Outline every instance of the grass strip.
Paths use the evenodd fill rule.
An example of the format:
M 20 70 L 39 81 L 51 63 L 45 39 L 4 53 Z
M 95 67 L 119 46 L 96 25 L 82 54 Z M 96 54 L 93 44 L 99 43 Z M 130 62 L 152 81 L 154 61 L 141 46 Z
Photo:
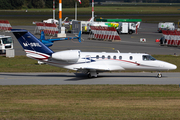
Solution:
M 0 86 L 0 119 L 9 119 L 13 120 L 18 119 L 37 119 L 42 120 L 51 119 L 82 120 L 87 119 L 85 120 L 100 119 L 106 120 L 113 119 L 113 120 L 126 119 L 180 119 L 180 89 L 178 85 L 46 85 L 28 85 L 30 86 L 24 85 L 26 86 Z
M 179 6 L 95 6 L 94 9 L 96 14 L 178 14 L 180 13 L 179 8 Z M 52 14 L 53 9 L 48 9 L 49 8 L 45 9 L 28 9 L 28 12 L 26 12 L 26 9 L 18 10 L 0 10 L 1 15 L 43 15 Z M 84 7 L 78 8 L 78 14 L 82 14 L 87 15 L 87 13 L 91 15 L 92 9 L 91 5 L 90 7 Z M 62 10 L 63 14 L 74 14 L 75 8 L 63 8 Z M 59 9 L 57 7 L 56 9 L 56 13 L 58 13 Z
M 31 59 L 25 56 L 17 56 L 13 58 L 7 58 L 3 56 L 0 56 L 0 68 L 1 66 L 0 72 L 72 72 L 66 69 L 52 66 L 46 64 L 40 65 L 39 66 L 38 61 Z
M 109 18 L 113 19 L 117 18 L 118 13 L 119 14 L 123 16 L 118 16 L 118 18 L 121 18 L 142 19 L 142 22 L 150 22 L 156 23 L 161 22 L 165 22 L 169 21 L 177 23 L 179 19 L 179 17 L 180 11 L 179 6 L 95 6 L 95 15 L 97 15 L 96 19 L 97 18 L 103 17 L 104 18 Z M 28 12 L 24 12 L 27 10 L 25 9 L 21 9 L 23 10 L 0 10 L 0 18 L 1 20 L 8 19 L 12 26 L 23 25 L 32 25 L 32 21 L 37 21 L 41 22 L 43 20 L 47 19 L 52 18 L 52 9 L 28 9 Z M 78 8 L 78 20 L 88 20 L 91 16 L 92 12 L 91 14 L 92 8 L 90 7 L 87 7 L 83 8 Z M 63 8 L 62 13 L 64 16 L 63 20 L 65 17 L 69 17 L 69 19 L 74 19 L 74 8 Z M 58 18 L 58 7 L 56 10 L 56 18 Z M 146 15 L 150 15 L 151 16 L 146 16 Z M 173 16 L 170 15 L 173 14 Z M 122 15 L 127 15 L 125 16 Z

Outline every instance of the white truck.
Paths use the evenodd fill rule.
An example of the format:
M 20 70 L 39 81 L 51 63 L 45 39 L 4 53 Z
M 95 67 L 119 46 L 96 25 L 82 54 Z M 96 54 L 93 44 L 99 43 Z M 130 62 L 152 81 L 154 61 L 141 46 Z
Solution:
M 167 22 L 163 23 L 161 21 L 158 25 L 158 32 L 161 33 L 162 33 L 162 30 L 175 30 L 175 24 L 172 22 Z
M 13 49 L 13 41 L 11 36 L 0 35 L 0 53 L 3 54 L 1 53 L 6 53 L 6 50 L 9 49 Z
M 104 26 L 109 27 L 115 27 L 119 35 L 120 34 L 129 33 L 130 34 L 135 33 L 136 29 L 136 24 L 135 23 L 123 22 L 118 23 L 108 22 L 92 22 L 88 24 L 87 29 L 88 33 L 90 30 L 90 26 L 99 26 L 106 27 Z
M 129 33 L 130 34 L 135 33 L 136 29 L 136 24 L 134 23 L 120 22 L 118 27 L 116 29 L 119 34 L 122 33 Z

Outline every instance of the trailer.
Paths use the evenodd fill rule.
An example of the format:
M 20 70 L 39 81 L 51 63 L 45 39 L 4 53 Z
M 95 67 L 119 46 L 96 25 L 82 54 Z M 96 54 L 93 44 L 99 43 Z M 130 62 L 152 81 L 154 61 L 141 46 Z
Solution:
M 162 30 L 175 30 L 175 24 L 172 22 L 167 22 L 163 23 L 161 21 L 158 25 L 158 32 L 161 33 L 162 33 Z
M 5 54 L 7 49 L 13 49 L 13 41 L 11 36 L 0 35 L 0 52 L 1 54 Z

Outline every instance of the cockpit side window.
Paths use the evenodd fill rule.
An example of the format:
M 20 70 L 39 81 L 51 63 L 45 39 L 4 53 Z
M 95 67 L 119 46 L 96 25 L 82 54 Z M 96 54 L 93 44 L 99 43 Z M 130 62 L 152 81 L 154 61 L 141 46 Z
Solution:
M 142 56 L 143 60 L 147 61 L 145 60 L 153 60 L 151 61 L 155 60 L 156 60 L 156 59 L 149 55 L 144 55 Z

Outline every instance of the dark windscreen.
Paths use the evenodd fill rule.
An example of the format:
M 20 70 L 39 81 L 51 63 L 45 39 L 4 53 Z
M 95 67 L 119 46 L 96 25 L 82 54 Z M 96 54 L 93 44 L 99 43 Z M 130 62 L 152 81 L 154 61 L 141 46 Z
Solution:
M 10 37 L 6 38 L 2 38 L 3 44 L 7 44 L 12 43 L 12 38 Z
M 156 60 L 156 59 L 149 55 L 143 55 L 143 60 Z

